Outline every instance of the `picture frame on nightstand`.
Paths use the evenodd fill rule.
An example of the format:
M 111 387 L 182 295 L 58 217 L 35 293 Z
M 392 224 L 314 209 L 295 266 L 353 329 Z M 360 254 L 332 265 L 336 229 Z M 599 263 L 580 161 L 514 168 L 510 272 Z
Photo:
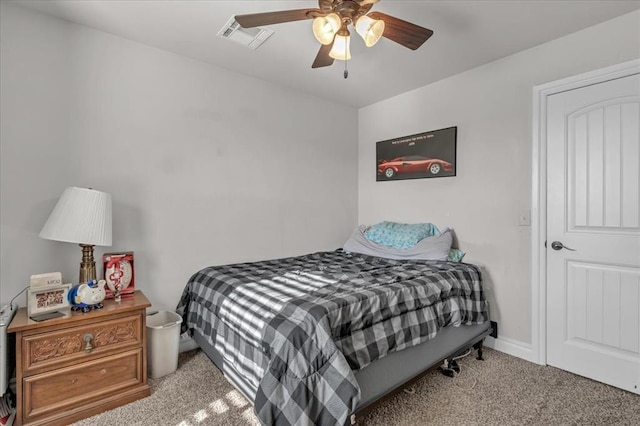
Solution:
M 36 315 L 62 310 L 70 307 L 70 304 L 68 300 L 68 294 L 73 284 L 67 284 L 53 285 L 45 286 L 31 287 L 28 289 L 27 300 L 27 309 L 29 318 Z
M 128 252 L 106 253 L 102 255 L 103 264 L 104 278 L 106 282 L 106 299 L 111 299 L 121 297 L 129 297 L 133 295 L 135 291 L 134 251 L 126 251 Z

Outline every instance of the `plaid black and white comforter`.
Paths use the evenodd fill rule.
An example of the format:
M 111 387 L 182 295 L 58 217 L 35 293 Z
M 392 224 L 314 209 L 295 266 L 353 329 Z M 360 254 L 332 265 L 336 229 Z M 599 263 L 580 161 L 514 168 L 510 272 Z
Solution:
M 439 328 L 449 325 L 478 324 L 488 320 L 488 311 L 478 268 L 470 264 L 430 261 L 384 259 L 337 250 L 284 259 L 205 268 L 194 275 L 187 284 L 177 310 L 183 317 L 183 330 L 198 329 L 220 353 L 230 368 L 226 372 L 254 401 L 254 410 L 264 425 L 344 425 L 360 398 L 360 390 L 353 373 L 389 353 L 421 343 L 435 336 Z

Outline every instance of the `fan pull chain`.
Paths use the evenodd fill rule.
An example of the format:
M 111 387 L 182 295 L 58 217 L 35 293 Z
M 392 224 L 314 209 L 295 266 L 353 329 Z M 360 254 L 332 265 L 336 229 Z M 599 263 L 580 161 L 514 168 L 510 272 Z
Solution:
M 344 49 L 345 54 L 345 58 L 344 62 L 345 68 L 343 73 L 344 79 L 347 79 L 348 77 L 347 60 L 347 56 L 348 42 L 346 37 L 345 40 L 345 51 Z

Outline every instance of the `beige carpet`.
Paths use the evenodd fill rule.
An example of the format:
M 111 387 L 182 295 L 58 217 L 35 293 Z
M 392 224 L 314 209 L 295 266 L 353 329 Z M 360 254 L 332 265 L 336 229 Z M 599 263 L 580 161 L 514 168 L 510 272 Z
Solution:
M 365 425 L 579 425 L 640 425 L 640 396 L 605 385 L 550 367 L 542 367 L 487 348 L 484 362 L 475 360 L 471 355 L 461 361 L 462 371 L 456 378 L 448 378 L 434 370 L 416 384 L 414 394 L 402 393 L 381 404 L 358 423 Z M 253 413 L 251 405 L 234 389 L 200 350 L 181 354 L 178 372 L 156 380 L 151 380 L 152 396 L 77 423 L 82 426 L 99 425 L 172 425 L 188 426 L 211 425 L 259 425 Z

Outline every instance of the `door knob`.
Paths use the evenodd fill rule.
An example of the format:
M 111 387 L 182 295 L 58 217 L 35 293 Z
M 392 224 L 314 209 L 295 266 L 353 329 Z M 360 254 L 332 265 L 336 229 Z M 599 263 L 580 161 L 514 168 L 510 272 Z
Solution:
M 564 249 L 572 251 L 576 251 L 576 250 L 563 245 L 563 243 L 558 241 L 554 241 L 551 245 L 552 249 L 557 250 L 557 251 L 560 250 Z

